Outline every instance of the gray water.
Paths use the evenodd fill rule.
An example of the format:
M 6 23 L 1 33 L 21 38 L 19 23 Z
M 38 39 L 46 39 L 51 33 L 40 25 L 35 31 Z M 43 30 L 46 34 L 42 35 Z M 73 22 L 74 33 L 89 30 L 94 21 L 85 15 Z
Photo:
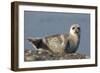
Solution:
M 32 45 L 26 40 L 29 37 L 42 37 L 48 35 L 59 34 L 67 32 L 68 34 L 71 25 L 74 24 L 79 24 L 81 28 L 81 34 L 80 43 L 79 47 L 77 51 L 79 53 L 86 54 L 84 55 L 90 56 L 90 14 L 76 13 L 68 13 L 52 12 L 41 12 L 37 11 L 39 12 L 35 11 L 25 11 L 24 14 L 24 48 L 27 49 L 33 49 Z

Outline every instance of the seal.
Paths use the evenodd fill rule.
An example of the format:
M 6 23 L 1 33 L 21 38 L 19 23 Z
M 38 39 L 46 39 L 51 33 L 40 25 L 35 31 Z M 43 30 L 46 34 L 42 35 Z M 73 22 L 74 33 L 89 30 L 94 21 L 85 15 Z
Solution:
M 77 24 L 73 24 L 70 28 L 70 32 L 68 33 L 58 34 L 42 37 L 44 38 L 35 37 L 37 38 L 28 38 L 28 39 L 32 44 L 34 49 L 39 50 L 37 49 L 42 48 L 48 50 L 53 53 L 56 54 L 72 53 L 75 53 L 77 51 L 80 41 L 80 26 Z

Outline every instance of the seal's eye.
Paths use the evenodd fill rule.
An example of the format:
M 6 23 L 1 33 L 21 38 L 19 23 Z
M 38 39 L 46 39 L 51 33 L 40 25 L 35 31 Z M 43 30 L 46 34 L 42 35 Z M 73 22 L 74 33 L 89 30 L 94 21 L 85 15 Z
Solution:
M 76 27 L 72 27 L 73 31 L 75 28 Z
M 80 27 L 77 27 L 78 30 L 80 30 Z

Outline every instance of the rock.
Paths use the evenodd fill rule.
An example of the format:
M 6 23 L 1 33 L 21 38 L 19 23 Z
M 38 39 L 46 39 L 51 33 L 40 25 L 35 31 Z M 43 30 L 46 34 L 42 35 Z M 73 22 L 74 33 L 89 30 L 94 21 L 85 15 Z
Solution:
M 62 55 L 57 54 L 53 54 L 49 51 L 41 48 L 41 49 L 36 50 L 38 51 L 29 50 L 25 50 L 24 55 L 25 56 L 24 60 L 27 61 L 40 61 L 53 60 L 63 60 L 76 59 L 85 59 L 88 57 L 82 54 L 76 53 L 65 53 Z

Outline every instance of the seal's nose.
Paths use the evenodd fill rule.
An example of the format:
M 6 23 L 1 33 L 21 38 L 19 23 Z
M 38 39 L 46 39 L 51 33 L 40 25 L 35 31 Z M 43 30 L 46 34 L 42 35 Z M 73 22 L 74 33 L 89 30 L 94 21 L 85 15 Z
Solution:
M 79 29 L 77 29 L 76 28 L 75 33 L 79 33 Z

